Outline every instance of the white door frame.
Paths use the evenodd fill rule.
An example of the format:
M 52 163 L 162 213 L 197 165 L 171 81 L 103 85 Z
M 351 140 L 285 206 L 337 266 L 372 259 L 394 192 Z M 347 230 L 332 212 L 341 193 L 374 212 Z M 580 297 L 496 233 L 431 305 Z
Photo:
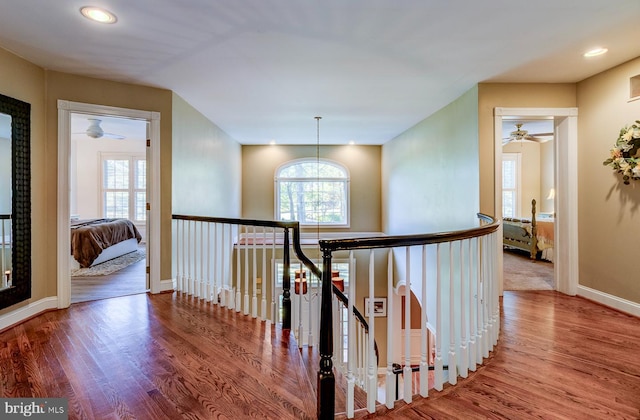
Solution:
M 578 142 L 577 129 L 578 108 L 506 108 L 496 107 L 494 111 L 495 163 L 495 192 L 494 196 L 496 217 L 501 218 L 502 200 L 501 190 L 502 186 L 502 126 L 503 116 L 514 116 L 529 117 L 552 116 L 554 120 L 554 164 L 556 197 L 555 204 L 556 220 L 554 224 L 554 273 L 556 290 L 569 295 L 576 295 L 578 287 L 578 212 L 577 185 L 578 181 L 577 162 L 577 146 Z M 498 241 L 499 251 L 498 266 L 500 289 L 501 295 L 503 290 L 503 278 L 502 241 Z
M 151 161 L 149 167 L 150 178 L 148 182 L 147 201 L 150 205 L 149 218 L 149 230 L 147 234 L 149 266 L 150 293 L 157 293 L 161 292 L 160 271 L 160 180 L 159 172 L 160 164 L 160 113 L 99 105 L 81 103 L 63 100 L 58 100 L 58 158 L 57 231 L 57 288 L 58 308 L 70 307 L 71 299 L 70 256 L 70 152 L 71 126 L 71 113 L 83 113 L 104 115 L 146 120 L 149 124 L 150 153 Z

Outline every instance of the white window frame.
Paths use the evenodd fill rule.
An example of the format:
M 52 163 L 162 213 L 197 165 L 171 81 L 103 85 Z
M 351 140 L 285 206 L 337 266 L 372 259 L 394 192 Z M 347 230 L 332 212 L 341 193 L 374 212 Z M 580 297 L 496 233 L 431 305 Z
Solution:
M 504 168 L 504 161 L 511 161 L 515 162 L 515 188 L 511 189 L 504 189 L 504 179 L 502 180 L 502 184 L 501 193 L 504 198 L 504 191 L 514 191 L 514 215 L 510 217 L 519 217 L 520 213 L 521 187 L 521 153 L 516 153 L 513 152 L 509 153 L 502 153 L 502 164 Z M 504 202 L 503 206 L 500 210 L 502 214 L 502 217 L 505 217 L 504 212 Z M 504 173 L 504 169 L 502 172 Z
M 344 196 L 345 217 L 344 222 L 338 223 L 305 223 L 300 220 L 300 226 L 317 226 L 321 228 L 346 227 L 350 227 L 350 175 L 347 167 L 341 163 L 328 159 L 304 158 L 285 162 L 276 169 L 275 174 L 274 184 L 275 206 L 274 212 L 275 216 L 275 220 L 281 220 L 281 210 L 280 183 L 284 180 L 293 182 L 314 180 L 320 182 L 344 182 L 345 198 Z M 279 176 L 283 169 L 302 163 L 325 163 L 336 167 L 344 172 L 345 177 L 336 178 L 326 177 L 283 178 Z
M 104 167 L 104 162 L 108 160 L 129 160 L 129 186 L 128 190 L 129 196 L 129 213 L 127 218 L 137 225 L 144 226 L 146 223 L 146 219 L 135 219 L 135 204 L 136 192 L 144 191 L 146 198 L 148 193 L 146 187 L 147 181 L 144 189 L 139 188 L 135 188 L 135 161 L 146 161 L 146 154 L 142 153 L 99 153 L 99 172 L 100 174 L 98 182 L 99 200 L 100 210 L 102 217 L 106 217 L 104 196 L 106 191 L 124 191 L 124 189 L 116 189 L 116 190 L 105 188 Z M 145 201 L 145 218 L 146 216 L 146 205 L 148 198 Z M 148 171 L 145 171 L 146 178 Z

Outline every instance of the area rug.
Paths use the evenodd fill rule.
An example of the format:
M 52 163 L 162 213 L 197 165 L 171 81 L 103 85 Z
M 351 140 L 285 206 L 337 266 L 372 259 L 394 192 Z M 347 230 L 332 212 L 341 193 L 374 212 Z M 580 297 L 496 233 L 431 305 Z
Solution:
M 554 290 L 554 274 L 553 263 L 542 260 L 532 261 L 527 254 L 522 254 L 517 251 L 504 251 L 503 256 L 504 290 Z
M 121 256 L 97 265 L 87 268 L 80 268 L 75 270 L 71 270 L 71 277 L 80 277 L 103 276 L 111 274 L 139 261 L 143 260 L 146 256 L 144 247 L 140 247 L 138 250 Z

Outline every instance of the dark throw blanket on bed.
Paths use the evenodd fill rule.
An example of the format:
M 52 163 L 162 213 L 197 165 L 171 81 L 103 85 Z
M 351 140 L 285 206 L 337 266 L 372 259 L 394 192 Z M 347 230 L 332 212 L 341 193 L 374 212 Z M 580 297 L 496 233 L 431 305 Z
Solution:
M 83 268 L 89 267 L 105 248 L 126 240 L 136 238 L 139 243 L 142 238 L 137 228 L 130 220 L 124 219 L 95 219 L 93 220 L 88 220 L 72 222 L 71 229 L 71 253 Z

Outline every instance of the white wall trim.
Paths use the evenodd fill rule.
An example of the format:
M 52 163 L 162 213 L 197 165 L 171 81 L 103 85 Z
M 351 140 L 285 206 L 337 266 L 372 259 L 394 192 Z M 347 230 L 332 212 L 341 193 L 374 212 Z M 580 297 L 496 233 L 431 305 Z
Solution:
M 58 308 L 58 299 L 56 295 L 52 297 L 48 297 L 29 304 L 6 314 L 0 316 L 0 331 L 17 324 L 42 313 L 50 310 L 54 310 Z
M 175 290 L 176 280 L 174 279 L 166 279 L 160 281 L 160 288 L 159 292 L 161 293 L 164 292 L 173 291 Z
M 577 295 L 606 306 L 629 314 L 640 318 L 640 303 L 633 302 L 607 293 L 603 292 L 584 286 L 579 285 L 577 288 Z
M 578 204 L 577 191 L 577 152 L 578 148 L 577 123 L 578 108 L 509 108 L 495 107 L 494 112 L 494 154 L 495 172 L 494 199 L 495 217 L 501 219 L 502 199 L 501 189 L 502 183 L 501 163 L 502 159 L 502 126 L 503 116 L 514 116 L 525 117 L 548 116 L 554 117 L 555 138 L 554 145 L 554 162 L 556 198 L 556 211 L 557 217 L 555 225 L 554 267 L 555 287 L 558 291 L 571 295 L 576 295 L 578 284 L 578 231 L 577 208 Z M 503 273 L 502 242 L 497 240 L 498 252 L 499 290 L 501 295 L 503 291 Z M 498 235 L 502 236 L 502 224 Z
M 160 269 L 160 235 L 161 231 L 160 216 L 160 198 L 161 194 L 160 177 L 160 113 L 156 112 L 138 110 L 62 100 L 58 100 L 58 181 L 57 212 L 58 216 L 57 227 L 57 276 L 58 308 L 65 308 L 71 305 L 71 283 L 69 262 L 70 238 L 70 172 L 69 168 L 71 129 L 71 113 L 78 113 L 115 116 L 145 120 L 149 123 L 149 132 L 151 161 L 149 166 L 150 174 L 148 197 L 150 208 L 149 216 L 150 222 L 147 234 L 149 250 L 150 288 L 151 293 L 157 293 L 161 292 Z

